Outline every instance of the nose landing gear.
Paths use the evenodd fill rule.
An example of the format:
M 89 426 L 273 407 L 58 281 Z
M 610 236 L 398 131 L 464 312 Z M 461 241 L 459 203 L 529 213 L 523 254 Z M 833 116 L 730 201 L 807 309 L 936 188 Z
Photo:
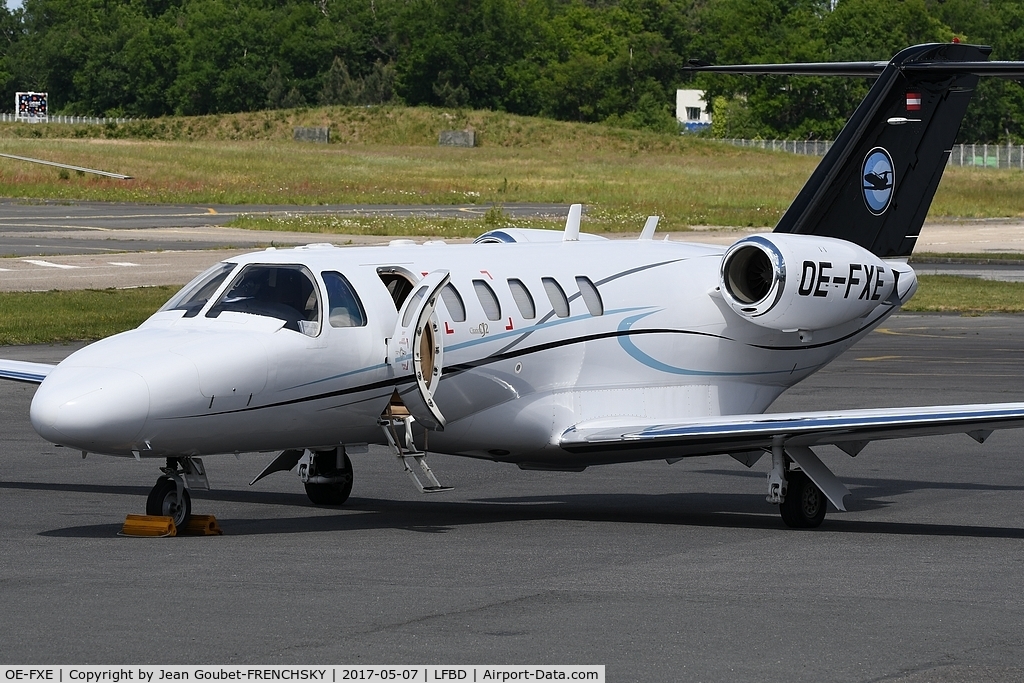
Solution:
M 167 458 L 167 465 L 160 470 L 164 473 L 156 482 L 147 499 L 146 515 L 171 517 L 176 528 L 182 529 L 187 526 L 191 516 L 191 499 L 189 488 L 209 490 L 208 480 L 201 459 L 191 457 Z
M 179 491 L 180 482 L 170 477 L 166 476 L 158 479 L 147 499 L 146 514 L 152 516 L 164 516 L 171 517 L 176 528 L 184 528 L 191 516 L 191 497 L 187 489 L 182 486 Z

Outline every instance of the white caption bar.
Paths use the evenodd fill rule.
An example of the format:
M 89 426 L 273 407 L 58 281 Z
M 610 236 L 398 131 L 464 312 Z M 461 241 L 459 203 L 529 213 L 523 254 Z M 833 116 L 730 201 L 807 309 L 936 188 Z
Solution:
M 529 681 L 588 681 L 594 683 L 605 683 L 605 665 L 411 665 L 395 666 L 373 665 L 286 666 L 241 665 L 233 664 L 202 666 L 97 666 L 0 666 L 0 683 L 167 683 L 171 681 L 241 681 L 255 683 L 277 682 L 322 683 L 345 683 L 351 681 L 405 681 L 417 683 L 467 683 Z

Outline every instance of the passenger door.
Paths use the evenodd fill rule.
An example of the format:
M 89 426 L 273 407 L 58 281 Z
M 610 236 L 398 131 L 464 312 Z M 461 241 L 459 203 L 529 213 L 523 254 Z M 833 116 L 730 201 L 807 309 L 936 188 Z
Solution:
M 415 383 L 413 390 L 400 392 L 407 409 L 416 420 L 427 429 L 442 430 L 445 425 L 445 419 L 433 398 L 442 374 L 443 346 L 435 311 L 441 289 L 449 282 L 449 271 L 433 271 L 417 283 L 413 292 L 406 300 L 399 311 L 398 320 L 393 336 L 388 340 L 388 362 L 399 376 L 412 372 Z

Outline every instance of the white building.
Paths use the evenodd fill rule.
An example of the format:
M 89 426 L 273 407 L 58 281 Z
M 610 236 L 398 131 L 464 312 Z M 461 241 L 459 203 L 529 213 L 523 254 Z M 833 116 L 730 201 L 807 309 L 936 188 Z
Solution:
M 711 117 L 707 105 L 704 101 L 704 91 L 692 89 L 678 89 L 676 95 L 676 117 L 680 125 L 691 131 L 701 130 L 711 125 Z

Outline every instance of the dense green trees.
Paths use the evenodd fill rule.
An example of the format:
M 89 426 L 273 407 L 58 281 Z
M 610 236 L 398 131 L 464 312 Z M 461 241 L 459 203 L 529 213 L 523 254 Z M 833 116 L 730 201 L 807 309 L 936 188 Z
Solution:
M 669 130 L 675 126 L 671 111 L 676 87 L 704 87 L 715 104 L 716 133 L 733 136 L 828 138 L 834 136 L 869 85 L 864 79 L 692 77 L 680 69 L 689 56 L 715 62 L 883 59 L 909 44 L 959 38 L 993 45 L 993 59 L 1024 59 L 1024 0 L 457 0 L 24 0 L 24 10 L 8 11 L 0 0 L 0 86 L 11 107 L 15 90 L 48 90 L 52 109 L 65 113 L 140 116 L 225 112 L 321 104 L 377 104 L 391 102 L 487 108 L 566 119 Z M 1012 83 L 984 81 L 961 137 L 979 141 L 1024 140 L 1024 90 Z
M 1024 3 L 1007 0 L 840 0 L 833 5 L 826 0 L 710 0 L 698 14 L 699 21 L 694 53 L 711 62 L 821 61 L 886 59 L 904 47 L 918 43 L 950 41 L 955 36 L 964 41 L 994 46 L 992 59 L 1024 60 Z M 715 126 L 717 135 L 735 137 L 833 139 L 871 84 L 865 79 L 775 78 L 731 78 L 703 75 L 694 80 L 707 90 L 718 117 Z M 1024 141 L 1024 92 L 1019 85 L 995 79 L 984 79 L 972 104 L 960 135 L 961 141 Z

